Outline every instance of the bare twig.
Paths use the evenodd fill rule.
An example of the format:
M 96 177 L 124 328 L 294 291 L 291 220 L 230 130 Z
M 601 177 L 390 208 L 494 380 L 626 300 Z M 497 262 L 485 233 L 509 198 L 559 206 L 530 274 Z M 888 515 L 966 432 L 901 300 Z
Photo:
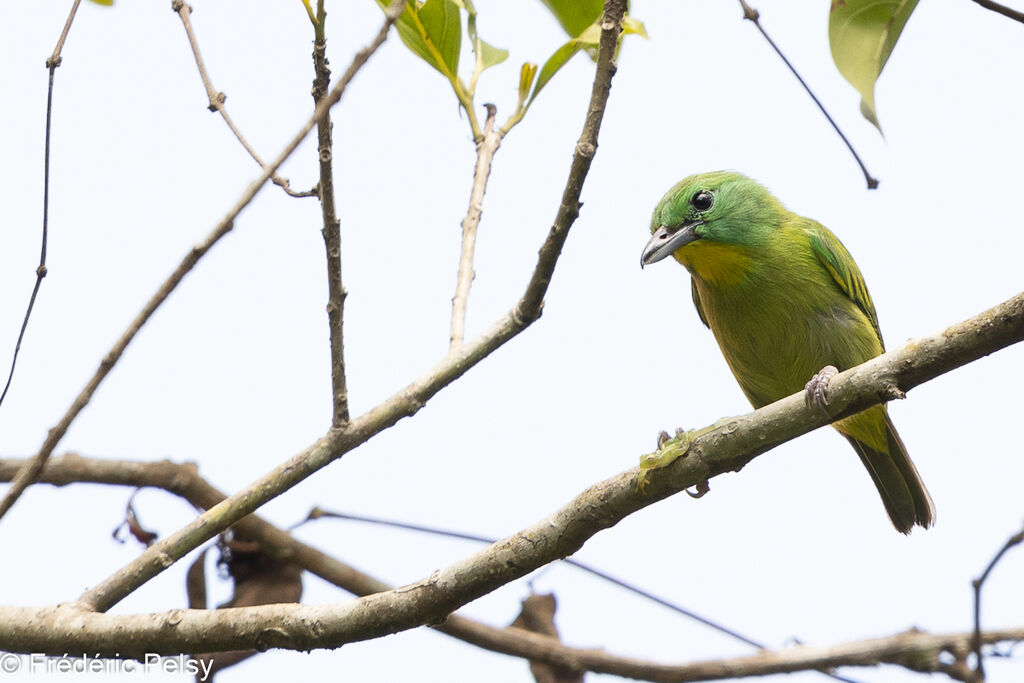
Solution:
M 568 235 L 568 230 L 577 217 L 581 206 L 580 198 L 582 187 L 597 149 L 597 135 L 610 92 L 611 77 L 606 80 L 595 80 L 582 135 L 577 143 L 568 181 L 554 222 L 544 243 L 539 251 L 538 262 L 523 297 L 512 313 L 515 320 L 532 321 L 541 315 L 544 297 L 562 248 Z M 613 59 L 621 28 L 612 25 L 607 0 L 599 48 L 599 60 L 602 52 L 607 54 L 607 68 L 613 75 L 617 67 Z
M 574 155 L 563 199 L 554 224 L 540 251 L 540 257 L 527 291 L 513 309 L 471 342 L 448 354 L 437 366 L 385 401 L 349 423 L 344 429 L 330 431 L 309 447 L 173 534 L 154 545 L 116 573 L 82 595 L 79 601 L 90 608 L 102 611 L 112 606 L 188 552 L 274 498 L 403 418 L 413 415 L 433 396 L 536 320 L 562 245 L 577 214 L 580 192 L 594 152 L 614 67 L 612 60 L 626 0 L 608 0 L 598 57 L 592 96 L 582 136 Z M 389 21 L 393 21 L 402 8 L 402 2 L 388 6 Z M 314 117 L 322 115 L 323 102 Z
M 1024 528 L 1010 537 L 995 555 L 986 567 L 981 576 L 971 582 L 974 592 L 974 636 L 971 644 L 975 655 L 976 663 L 974 681 L 985 681 L 982 649 L 983 641 L 981 625 L 981 594 L 983 586 L 989 575 L 1004 554 L 1014 547 L 1024 542 Z
M 452 301 L 452 313 L 450 339 L 450 348 L 454 350 L 463 344 L 465 331 L 465 320 L 470 288 L 475 275 L 473 265 L 477 231 L 482 214 L 482 203 L 494 155 L 501 143 L 504 133 L 494 128 L 496 109 L 494 104 L 484 104 L 487 112 L 483 136 L 477 141 L 477 155 L 468 210 L 462 222 L 462 234 L 461 253 L 458 270 L 456 291 Z
M 752 21 L 764 38 L 778 55 L 793 74 L 826 118 L 848 149 L 862 171 L 866 181 L 868 189 L 874 189 L 878 187 L 879 181 L 871 175 L 852 145 L 837 124 L 811 89 L 773 40 L 769 36 L 759 21 L 759 11 L 753 8 L 744 0 L 739 0 L 744 13 L 744 19 Z
M 190 20 L 191 12 L 191 6 L 181 0 L 172 0 L 172 8 L 180 17 L 188 38 L 198 70 L 209 100 L 208 110 L 219 113 L 231 131 L 247 152 L 264 169 L 266 165 L 254 149 L 247 141 L 235 125 L 224 106 L 226 95 L 222 92 L 216 90 L 206 70 Z M 292 190 L 288 180 L 280 177 L 276 172 L 270 175 L 270 180 L 276 185 L 280 187 L 289 195 L 296 198 L 317 196 L 316 189 L 301 191 Z
M 332 391 L 332 426 L 336 428 L 344 426 L 349 420 L 348 398 L 344 357 L 343 328 L 344 303 L 347 293 L 343 286 L 341 267 L 341 248 L 340 225 L 336 213 L 333 180 L 333 162 L 332 123 L 329 111 L 317 123 L 320 178 L 318 186 L 322 213 L 322 234 L 325 245 L 327 265 L 328 297 L 327 311 L 329 327 Z M 331 71 L 326 54 L 326 40 L 325 29 L 326 13 L 323 0 L 318 0 L 314 27 L 315 35 L 313 57 L 315 74 L 312 92 L 314 101 L 318 104 L 328 92 Z
M 977 4 L 984 8 L 988 9 L 1018 22 L 1024 23 L 1024 13 L 1015 10 L 990 0 L 972 0 Z
M 384 23 L 373 41 L 355 55 L 352 62 L 328 96 L 321 101 L 310 118 L 276 158 L 245 191 L 242 196 L 206 238 L 192 248 L 169 278 L 165 281 L 102 360 L 99 367 L 56 426 L 51 429 L 39 452 L 14 480 L 0 503 L 0 519 L 9 510 L 27 487 L 35 480 L 46 461 L 66 433 L 72 422 L 91 399 L 94 393 L 116 363 L 139 330 L 200 259 L 224 236 L 231 231 L 235 218 L 252 200 L 271 176 L 294 151 L 328 109 L 339 101 L 354 76 L 384 41 L 397 16 L 389 7 Z M 399 12 L 404 6 L 404 0 L 394 3 Z
M 74 0 L 73 4 L 54 50 L 50 57 L 45 61 L 49 73 L 48 83 L 44 143 L 43 208 L 40 259 L 35 272 L 36 278 L 12 355 L 11 365 L 6 383 L 0 396 L 1 406 L 11 386 L 21 346 L 43 278 L 47 275 L 46 258 L 48 235 L 49 182 L 52 103 L 55 69 L 60 66 L 62 60 L 61 53 L 81 0 Z

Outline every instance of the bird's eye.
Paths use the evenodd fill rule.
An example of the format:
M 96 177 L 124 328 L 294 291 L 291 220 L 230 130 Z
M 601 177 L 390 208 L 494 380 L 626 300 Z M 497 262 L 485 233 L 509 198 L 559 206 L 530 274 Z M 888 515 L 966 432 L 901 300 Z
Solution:
M 700 211 L 706 211 L 712 207 L 714 202 L 714 196 L 711 192 L 705 191 L 700 191 L 694 195 L 691 202 L 694 208 Z

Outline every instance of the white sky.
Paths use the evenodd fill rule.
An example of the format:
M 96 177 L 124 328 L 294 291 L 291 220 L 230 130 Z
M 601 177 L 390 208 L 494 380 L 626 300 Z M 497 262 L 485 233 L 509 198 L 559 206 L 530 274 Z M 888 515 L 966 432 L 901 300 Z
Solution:
M 831 110 L 882 185 L 870 193 L 842 144 L 734 2 L 633 3 L 652 40 L 630 39 L 622 52 L 596 160 L 540 321 L 408 418 L 261 511 L 282 527 L 302 519 L 312 505 L 503 537 L 543 517 L 588 485 L 635 464 L 663 428 L 700 426 L 750 409 L 691 305 L 687 274 L 671 262 L 639 270 L 651 208 L 669 186 L 693 172 L 733 167 L 761 180 L 792 209 L 828 224 L 854 253 L 869 284 L 889 348 L 966 318 L 1021 291 L 1022 222 L 1018 206 L 1024 154 L 1024 27 L 965 1 L 919 5 L 878 86 L 877 104 L 886 139 L 858 116 L 856 94 L 831 65 L 824 3 L 759 0 L 764 25 Z M 740 474 L 720 477 L 700 502 L 681 495 L 647 509 L 591 540 L 576 557 L 778 648 L 797 638 L 818 646 L 910 629 L 950 632 L 971 628 L 972 581 L 1022 520 L 1019 385 L 1024 349 L 1012 348 L 910 392 L 891 413 L 939 508 L 936 528 L 906 538 L 895 532 L 854 452 L 832 430 L 821 430 L 759 458 Z M 83 4 L 65 49 L 54 96 L 49 267 L 8 400 L 0 410 L 0 454 L 33 454 L 119 334 L 191 245 L 206 235 L 258 172 L 218 117 L 210 114 L 179 19 L 166 3 Z M 316 200 L 294 200 L 269 185 L 142 332 L 58 449 L 106 458 L 194 460 L 214 486 L 236 491 L 310 443 L 328 427 L 330 405 L 323 251 Z M 429 368 L 445 353 L 459 242 L 474 157 L 472 143 L 447 84 L 392 36 L 335 108 L 336 172 L 347 300 L 345 336 L 352 409 L 358 415 Z M 485 328 L 519 297 L 556 210 L 589 95 L 593 64 L 578 56 L 551 84 L 497 153 L 481 227 L 468 323 L 470 336 Z M 8 359 L 38 261 L 46 68 L 70 2 L 0 3 L 3 93 L 0 348 Z M 311 28 L 299 2 L 195 2 L 193 20 L 208 68 L 236 123 L 265 158 L 272 158 L 311 112 Z M 137 555 L 139 546 L 110 540 L 131 491 L 82 485 L 32 488 L 0 525 L 5 564 L 0 604 L 41 605 L 72 599 Z M 567 643 L 668 662 L 747 654 L 749 648 L 562 565 L 533 582 L 559 596 L 558 624 Z M 224 682 L 299 675 L 366 681 L 530 680 L 526 665 L 423 629 L 326 653 L 272 652 L 221 674 Z M 300 538 L 392 584 L 413 581 L 468 554 L 476 545 L 325 520 L 299 530 Z M 478 0 L 480 35 L 513 56 L 482 78 L 477 102 L 495 101 L 501 120 L 512 111 L 520 63 L 542 62 L 565 38 L 540 3 Z M 331 3 L 328 29 L 333 67 L 339 75 L 382 20 L 373 2 Z M 1005 557 L 985 588 L 986 627 L 1022 625 L 1024 551 Z M 185 605 L 183 561 L 114 608 L 119 612 L 153 612 Z M 136 499 L 143 523 L 166 535 L 192 518 L 187 504 L 149 490 Z M 528 588 L 525 579 L 467 606 L 464 613 L 499 626 L 512 621 Z M 306 143 L 283 169 L 297 189 L 316 180 L 315 148 Z M 304 602 L 325 603 L 348 597 L 315 577 L 306 577 Z M 872 683 L 923 680 L 887 667 L 847 675 Z M 992 681 L 1019 680 L 1020 661 L 989 663 Z

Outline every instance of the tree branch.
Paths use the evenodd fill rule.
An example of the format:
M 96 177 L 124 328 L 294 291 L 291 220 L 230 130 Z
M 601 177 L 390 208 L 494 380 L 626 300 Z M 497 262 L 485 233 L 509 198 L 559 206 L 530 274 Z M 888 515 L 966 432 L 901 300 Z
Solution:
M 555 220 L 544 243 L 539 252 L 538 262 L 523 297 L 513 311 L 513 319 L 531 322 L 541 315 L 544 297 L 570 227 L 577 217 L 582 204 L 579 200 L 582 187 L 597 149 L 598 134 L 611 89 L 611 78 L 617 68 L 613 58 L 621 29 L 621 17 L 625 10 L 623 2 L 606 0 L 605 14 L 602 20 L 598 59 L 598 73 L 604 68 L 610 73 L 608 79 L 596 79 L 592 91 L 586 121 L 573 158 L 569 176 Z M 610 8 L 615 8 L 617 14 L 613 17 Z
M 203 62 L 190 20 L 191 6 L 181 0 L 173 0 L 172 9 L 179 15 L 187 35 L 200 76 L 208 97 L 208 110 L 219 113 L 238 141 L 261 168 L 265 169 L 266 165 L 257 153 L 242 135 L 228 114 L 225 106 L 226 96 L 223 92 L 217 91 L 208 75 Z M 299 192 L 291 189 L 289 181 L 275 172 L 270 175 L 271 181 L 289 195 L 296 198 L 317 196 L 316 189 Z
M 332 426 L 336 428 L 345 426 L 349 419 L 348 397 L 344 356 L 343 327 L 344 304 L 347 293 L 343 286 L 341 267 L 341 247 L 340 224 L 336 211 L 333 181 L 333 160 L 332 123 L 329 111 L 317 123 L 318 147 L 320 178 L 318 186 L 322 213 L 322 234 L 325 246 L 327 267 L 328 297 L 327 309 L 329 327 L 332 391 Z M 331 71 L 326 54 L 326 40 L 325 29 L 326 13 L 323 0 L 318 0 L 317 15 L 314 24 L 315 35 L 313 57 L 315 74 L 312 92 L 314 100 L 318 105 L 328 92 Z
M 754 457 L 801 434 L 903 394 L 906 390 L 1024 338 L 1024 293 L 1004 303 L 930 337 L 922 338 L 837 375 L 831 382 L 828 412 L 805 405 L 802 391 L 743 416 L 726 419 L 694 436 L 688 453 L 663 469 L 655 470 L 643 493 L 638 492 L 639 468 L 633 468 L 594 485 L 547 518 L 410 586 L 369 596 L 343 609 L 352 622 L 344 628 L 345 633 L 381 635 L 441 619 L 461 606 L 552 561 L 574 553 L 593 535 L 618 523 L 628 515 L 666 497 L 724 473 L 739 470 Z M 332 433 L 281 468 L 279 478 L 267 477 L 218 505 L 179 532 L 153 546 L 111 578 L 82 596 L 81 601 L 102 611 L 177 559 L 189 540 L 194 547 L 256 508 L 259 497 L 288 487 L 281 482 L 304 477 L 316 463 L 331 459 L 334 448 L 346 448 L 373 418 L 387 419 L 374 411 L 352 422 L 346 431 Z
M 48 652 L 68 656 L 83 655 L 141 659 L 148 654 L 175 654 L 206 649 L 217 651 L 239 650 L 238 643 L 252 649 L 286 648 L 300 650 L 337 646 L 384 635 L 358 606 L 373 597 L 338 605 L 307 605 L 281 604 L 214 610 L 176 610 L 161 614 L 113 615 L 79 611 L 72 604 L 46 608 L 0 607 L 0 646 L 11 652 Z M 666 683 L 719 680 L 849 666 L 874 666 L 884 663 L 900 665 L 913 671 L 941 672 L 944 652 L 957 657 L 969 649 L 974 633 L 934 634 L 913 630 L 884 637 L 824 647 L 799 646 L 780 651 L 766 651 L 751 656 L 677 664 L 661 664 L 561 645 L 556 639 L 519 629 L 501 629 L 505 643 L 514 642 L 515 654 L 521 655 L 522 645 L 527 644 L 529 659 L 556 663 L 571 669 Z M 982 637 L 986 644 L 1024 641 L 1024 627 L 986 631 Z M 377 621 L 388 612 L 376 612 Z
M 382 403 L 340 429 L 333 429 L 309 447 L 173 534 L 152 546 L 130 563 L 78 598 L 84 606 L 104 612 L 188 552 L 333 461 L 403 418 L 414 414 L 434 395 L 536 320 L 562 245 L 578 212 L 580 192 L 594 153 L 611 79 L 615 70 L 612 59 L 626 0 L 609 0 L 603 25 L 592 96 L 582 137 L 577 146 L 562 203 L 548 237 L 542 246 L 538 263 L 526 292 L 517 305 L 472 342 L 452 351 L 430 371 Z M 388 13 L 401 9 L 401 3 L 388 7 Z
M 199 509 L 209 509 L 227 497 L 200 476 L 194 463 L 177 464 L 169 461 L 147 462 L 93 459 L 70 453 L 49 461 L 40 477 L 40 482 L 60 486 L 72 483 L 89 483 L 158 488 L 179 496 Z M 469 644 L 495 652 L 558 666 L 570 666 L 601 673 L 640 671 L 651 664 L 603 653 L 595 660 L 593 651 L 567 647 L 558 640 L 514 628 L 499 628 L 456 614 L 432 628 Z M 256 515 L 248 515 L 232 528 L 246 538 L 258 541 L 263 552 L 294 563 L 340 588 L 359 596 L 393 590 L 391 586 L 304 543 Z M 24 460 L 0 459 L 0 481 L 10 480 L 22 466 Z M 768 647 L 750 640 L 686 610 L 681 612 L 762 650 Z M 565 561 L 621 586 L 633 589 L 617 579 L 566 557 Z M 678 607 L 640 590 L 644 596 L 674 609 Z M 841 681 L 851 680 L 823 670 L 825 675 Z M 487 539 L 473 538 L 482 542 L 493 543 Z
M 294 151 L 322 116 L 341 98 L 352 79 L 369 58 L 384 41 L 397 16 L 393 10 L 401 11 L 405 0 L 399 0 L 387 11 L 385 22 L 372 42 L 355 55 L 351 64 L 328 96 L 316 108 L 312 116 L 278 156 L 245 191 L 242 196 L 206 238 L 192 248 L 172 274 L 161 286 L 102 360 L 99 367 L 56 426 L 51 429 L 38 453 L 16 478 L 0 503 L 0 519 L 4 516 L 24 491 L 37 477 L 43 466 L 78 415 L 82 411 L 140 329 L 201 258 L 223 237 L 232 230 L 235 218 L 253 199 L 270 177 Z
M 491 168 L 493 157 L 501 143 L 504 133 L 494 128 L 496 109 L 494 104 L 484 104 L 487 114 L 483 134 L 477 143 L 477 156 L 469 204 L 466 215 L 462 222 L 462 232 L 461 253 L 458 270 L 456 291 L 452 301 L 452 312 L 450 338 L 450 348 L 455 349 L 463 344 L 465 332 L 465 318 L 471 284 L 475 276 L 473 264 L 477 231 L 482 214 L 482 203 Z
M 694 435 L 687 454 L 663 469 L 655 470 L 643 493 L 638 490 L 639 468 L 633 468 L 592 486 L 545 519 L 411 585 L 370 595 L 347 603 L 327 606 L 274 606 L 231 611 L 222 619 L 200 612 L 174 612 L 169 615 L 112 616 L 89 614 L 80 602 L 36 611 L 9 607 L 0 616 L 0 649 L 23 651 L 82 651 L 136 655 L 124 643 L 125 628 L 141 634 L 134 647 L 167 647 L 169 651 L 328 647 L 380 636 L 439 621 L 463 605 L 550 562 L 574 553 L 593 535 L 654 502 L 723 473 L 739 470 L 757 455 L 806 432 L 886 400 L 903 396 L 905 391 L 960 366 L 1024 339 L 1024 292 L 1002 304 L 929 337 L 922 338 L 835 376 L 830 383 L 829 416 L 817 407 L 806 406 L 802 391 L 743 416 L 723 420 Z M 81 599 L 86 605 L 99 606 L 131 591 L 126 587 L 143 582 L 155 558 L 165 566 L 175 562 L 173 538 L 202 533 L 189 527 L 141 554 L 146 561 L 133 563 Z M 216 528 L 228 511 L 246 506 L 244 491 L 216 506 L 199 519 Z M 837 661 L 817 662 L 814 668 L 847 664 L 848 652 Z M 1019 639 L 1019 632 L 999 632 L 999 639 Z M 164 640 L 147 640 L 162 635 Z

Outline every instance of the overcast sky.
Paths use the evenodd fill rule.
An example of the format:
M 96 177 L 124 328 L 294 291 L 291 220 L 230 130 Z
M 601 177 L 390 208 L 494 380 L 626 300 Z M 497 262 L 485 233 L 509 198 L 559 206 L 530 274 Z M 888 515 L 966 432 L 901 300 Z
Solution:
M 662 429 L 699 427 L 750 408 L 692 308 L 687 272 L 670 261 L 639 270 L 651 210 L 668 187 L 690 173 L 728 168 L 756 177 L 793 210 L 830 226 L 855 256 L 869 285 L 889 349 L 934 332 L 1005 300 L 1023 289 L 1020 190 L 1024 167 L 1024 27 L 965 0 L 919 5 L 879 82 L 876 102 L 885 138 L 858 115 L 858 95 L 835 71 L 827 41 L 827 3 L 759 0 L 763 23 L 827 105 L 882 185 L 871 192 L 844 146 L 734 2 L 633 2 L 651 37 L 626 40 L 581 211 L 555 275 L 541 320 L 402 422 L 260 511 L 282 527 L 303 519 L 312 505 L 502 537 L 543 518 L 588 485 L 634 465 Z M 937 525 L 906 538 L 894 531 L 854 451 L 833 430 L 822 429 L 759 458 L 740 473 L 718 478 L 701 501 L 680 495 L 646 509 L 590 541 L 576 557 L 778 648 L 794 641 L 824 645 L 919 628 L 942 633 L 971 629 L 972 581 L 1024 517 L 1019 388 L 1024 350 L 1016 346 L 915 389 L 890 412 L 937 504 Z M 218 118 L 210 113 L 180 21 L 165 2 L 83 4 L 56 71 L 48 271 L 0 420 L 0 454 L 32 455 L 124 328 L 191 246 L 210 231 L 259 171 Z M 237 491 L 310 443 L 330 424 L 330 390 L 325 281 L 318 205 L 268 186 L 144 329 L 58 448 L 101 458 L 196 460 L 204 477 L 222 490 Z M 352 411 L 359 415 L 430 368 L 446 351 L 460 235 L 474 160 L 473 144 L 447 83 L 392 36 L 358 77 L 335 112 L 336 174 L 346 288 L 345 337 Z M 555 214 L 588 100 L 594 65 L 579 55 L 550 85 L 497 153 L 485 202 L 466 332 L 474 336 L 507 310 L 521 293 Z M 0 3 L 3 112 L 0 350 L 9 359 L 38 261 L 47 58 L 71 2 Z M 311 112 L 311 26 L 299 2 L 194 2 L 193 20 L 208 68 L 238 126 L 264 158 L 273 158 Z M 0 525 L 5 561 L 0 604 L 44 605 L 73 599 L 136 556 L 140 547 L 110 540 L 131 491 L 82 485 L 31 488 Z M 558 625 L 567 643 L 668 663 L 751 653 L 750 648 L 572 569 L 557 565 L 533 580 L 534 589 L 559 596 Z M 222 674 L 225 682 L 298 675 L 356 681 L 529 681 L 526 664 L 423 629 L 334 651 L 269 653 Z M 412 582 L 477 550 L 476 545 L 344 522 L 321 521 L 298 530 L 299 538 L 394 585 Z M 478 0 L 480 34 L 512 57 L 480 79 L 478 102 L 495 102 L 501 121 L 513 110 L 520 63 L 544 61 L 566 38 L 540 2 Z M 329 2 L 329 54 L 337 75 L 376 31 L 382 16 L 373 2 Z M 991 628 L 1024 625 L 1024 550 L 1005 557 L 985 589 L 984 625 Z M 115 607 L 121 613 L 161 611 L 185 605 L 183 561 Z M 145 491 L 136 500 L 143 523 L 166 536 L 193 518 L 191 507 L 163 492 Z M 466 607 L 463 613 L 498 626 L 511 622 L 529 586 L 523 579 Z M 317 179 L 315 147 L 307 142 L 281 171 L 301 190 Z M 307 575 L 304 603 L 339 602 L 349 596 Z M 888 667 L 846 673 L 866 683 L 924 680 Z M 990 664 L 993 682 L 1022 679 L 1020 660 Z M 217 602 L 231 589 L 211 575 Z

